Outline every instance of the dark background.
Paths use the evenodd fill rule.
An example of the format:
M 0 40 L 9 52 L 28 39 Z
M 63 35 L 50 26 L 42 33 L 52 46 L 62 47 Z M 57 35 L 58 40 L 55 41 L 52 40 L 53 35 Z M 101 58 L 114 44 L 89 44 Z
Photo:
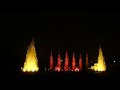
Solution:
M 119 39 L 120 37 L 119 32 L 120 26 L 119 28 L 120 22 L 120 13 L 116 11 L 116 12 L 109 11 L 103 12 L 105 11 L 92 11 L 66 10 L 40 10 L 42 11 L 32 12 L 8 12 L 0 13 L 0 37 L 1 41 L 0 45 L 1 55 L 1 65 L 4 69 L 3 71 L 11 73 L 15 71 L 19 71 L 20 69 L 23 65 L 28 47 L 28 46 L 32 39 L 32 37 L 34 37 L 36 50 L 39 63 L 39 66 L 42 68 L 48 66 L 50 53 L 51 49 L 53 52 L 53 56 L 55 61 L 57 61 L 57 57 L 59 50 L 61 53 L 61 57 L 64 61 L 65 56 L 65 52 L 67 49 L 71 60 L 73 51 L 75 52 L 76 57 L 76 61 L 78 61 L 80 53 L 82 54 L 83 60 L 84 62 L 85 60 L 85 56 L 86 52 L 88 53 L 89 57 L 89 63 L 90 61 L 94 61 L 96 62 L 98 54 L 98 50 L 100 45 L 101 44 L 106 63 L 108 64 L 112 64 L 114 60 L 115 60 L 118 65 L 120 63 L 119 59 L 120 59 L 119 55 L 120 49 Z

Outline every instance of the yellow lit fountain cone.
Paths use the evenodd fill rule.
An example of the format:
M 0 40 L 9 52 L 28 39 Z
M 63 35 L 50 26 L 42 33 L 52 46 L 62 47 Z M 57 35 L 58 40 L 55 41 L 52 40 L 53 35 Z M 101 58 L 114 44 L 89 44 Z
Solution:
M 105 61 L 103 55 L 102 50 L 100 45 L 99 51 L 98 62 L 99 63 L 95 63 L 93 67 L 92 65 L 90 69 L 94 70 L 95 71 L 102 72 L 100 71 L 105 71 L 106 69 Z
M 24 66 L 25 67 L 21 68 L 23 72 L 35 72 L 39 70 L 38 65 L 38 61 L 36 55 L 36 53 L 34 45 L 34 39 L 32 39 L 32 43 L 31 41 L 29 48 L 28 46 L 28 49 L 26 56 L 26 59 L 24 65 Z

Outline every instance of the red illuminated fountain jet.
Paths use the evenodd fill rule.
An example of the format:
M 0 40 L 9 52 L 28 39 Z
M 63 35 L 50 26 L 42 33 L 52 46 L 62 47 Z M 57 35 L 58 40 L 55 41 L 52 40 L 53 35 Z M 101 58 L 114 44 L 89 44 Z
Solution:
M 86 71 L 89 67 L 88 56 L 87 52 L 86 54 L 86 63 L 85 61 L 86 65 Z
M 61 62 L 60 51 L 58 55 L 58 60 L 56 68 L 55 66 L 55 71 L 56 71 L 60 72 L 61 70 Z
M 82 66 L 83 68 L 82 62 L 82 58 L 80 53 L 79 64 L 79 71 L 82 71 Z
M 53 59 L 52 52 L 51 50 L 50 61 L 50 71 L 53 71 L 53 67 L 54 69 L 53 64 Z
M 64 71 L 68 71 L 69 69 L 69 57 L 67 51 L 66 52 L 65 60 Z
M 72 71 L 75 71 L 76 67 L 75 55 L 73 51 L 72 63 Z

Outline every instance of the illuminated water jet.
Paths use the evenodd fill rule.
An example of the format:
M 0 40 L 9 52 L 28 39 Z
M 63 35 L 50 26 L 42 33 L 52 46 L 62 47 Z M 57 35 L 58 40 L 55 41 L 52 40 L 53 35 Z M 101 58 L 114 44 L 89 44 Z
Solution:
M 53 71 L 53 59 L 52 52 L 51 50 L 50 61 L 50 71 Z
M 67 51 L 66 50 L 65 62 L 64 70 L 67 71 L 69 70 L 69 59 Z
M 99 50 L 98 63 L 95 63 L 93 67 L 92 65 L 90 69 L 95 70 L 93 71 L 103 72 L 101 71 L 106 71 L 106 67 L 105 62 L 103 55 L 101 45 L 99 49 Z
M 82 66 L 83 68 L 82 62 L 82 58 L 80 53 L 79 64 L 79 71 L 82 71 Z
M 61 62 L 60 51 L 59 52 L 58 57 L 57 66 L 55 67 L 55 71 L 56 71 L 60 72 L 61 70 Z
M 90 68 L 89 67 L 88 55 L 86 52 L 86 60 L 85 65 L 86 63 L 86 69 Z
M 34 43 L 34 39 L 32 39 L 32 41 L 28 47 L 28 50 L 26 56 L 26 60 L 25 60 L 23 68 L 20 69 L 24 72 L 35 72 L 39 70 L 38 65 L 38 60 L 36 56 L 36 51 L 34 45 L 35 41 Z
M 72 63 L 72 71 L 75 71 L 76 67 L 75 55 L 73 51 Z

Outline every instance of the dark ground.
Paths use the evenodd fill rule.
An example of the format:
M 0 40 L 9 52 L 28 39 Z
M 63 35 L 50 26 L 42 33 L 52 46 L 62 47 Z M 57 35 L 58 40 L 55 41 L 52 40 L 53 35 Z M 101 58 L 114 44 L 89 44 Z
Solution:
M 8 80 L 36 80 L 40 81 L 38 80 L 42 81 L 41 80 L 45 81 L 50 80 L 54 81 L 55 79 L 55 81 L 58 80 L 62 81 L 67 80 L 73 80 L 77 81 L 84 80 L 90 80 L 92 81 L 97 80 L 101 80 L 105 81 L 108 80 L 112 80 L 117 81 L 115 80 L 120 80 L 119 74 L 120 76 L 119 68 L 120 70 L 120 66 L 116 64 L 112 65 L 108 65 L 107 67 L 107 70 L 104 72 L 102 72 L 98 73 L 90 70 L 86 71 L 85 70 L 81 72 L 53 72 L 41 71 L 34 73 L 23 73 L 22 71 L 18 71 L 12 72 L 12 70 L 10 74 L 10 72 L 5 76 L 9 76 L 5 79 Z
M 71 90 L 71 88 L 76 89 L 80 88 L 85 89 L 92 89 L 101 88 L 112 87 L 116 88 L 117 85 L 118 87 L 120 86 L 116 84 L 119 84 L 120 78 L 120 74 L 119 69 L 120 69 L 119 65 L 110 65 L 107 69 L 107 71 L 99 73 L 96 73 L 92 71 L 85 71 L 73 73 L 65 72 L 46 72 L 40 71 L 36 73 L 24 73 L 20 71 L 12 71 L 7 74 L 3 74 L 3 78 L 2 79 L 4 83 L 5 81 L 5 85 L 10 85 L 12 88 L 17 86 L 19 88 L 25 88 L 29 89 L 34 88 L 34 89 L 36 88 L 38 89 L 43 88 L 47 89 L 48 88 L 53 89 L 60 88 L 69 89 Z

